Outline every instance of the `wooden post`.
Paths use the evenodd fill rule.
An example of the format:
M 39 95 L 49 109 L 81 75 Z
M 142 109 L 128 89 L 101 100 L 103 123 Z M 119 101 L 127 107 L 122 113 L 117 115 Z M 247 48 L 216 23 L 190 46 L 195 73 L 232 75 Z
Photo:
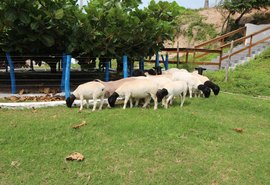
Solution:
M 250 59 L 251 55 L 252 43 L 252 41 L 253 35 L 252 37 L 251 35 L 250 40 L 248 52 L 248 56 Z
M 186 63 L 188 63 L 189 51 L 186 51 Z
M 180 59 L 179 54 L 179 42 L 177 42 L 177 68 L 179 68 Z
M 231 41 L 231 44 L 230 49 L 228 62 L 226 68 L 225 82 L 229 81 L 228 80 L 229 66 L 230 66 L 231 58 L 232 51 L 233 49 L 234 41 Z

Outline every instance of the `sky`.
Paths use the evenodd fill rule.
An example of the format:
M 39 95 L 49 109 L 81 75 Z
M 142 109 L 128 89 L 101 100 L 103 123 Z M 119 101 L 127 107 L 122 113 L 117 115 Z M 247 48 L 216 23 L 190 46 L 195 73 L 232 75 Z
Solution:
M 181 6 L 186 7 L 184 8 L 189 8 L 194 9 L 203 8 L 204 6 L 204 0 L 166 0 L 168 1 L 170 2 L 175 1 Z M 220 1 L 218 0 L 209 0 L 209 3 L 210 7 L 214 6 Z M 142 0 L 142 5 L 139 6 L 142 7 L 148 6 L 148 5 L 150 1 L 151 0 Z M 87 0 L 83 0 L 83 4 L 86 4 Z M 159 0 L 154 0 L 157 1 Z M 162 0 L 164 1 L 166 1 L 164 0 Z M 79 0 L 78 1 L 79 3 Z

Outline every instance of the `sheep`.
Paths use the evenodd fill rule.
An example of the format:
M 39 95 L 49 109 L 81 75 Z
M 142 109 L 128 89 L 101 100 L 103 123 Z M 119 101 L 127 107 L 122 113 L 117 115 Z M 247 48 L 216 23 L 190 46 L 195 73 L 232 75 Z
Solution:
M 157 88 L 156 84 L 155 84 L 150 80 L 143 77 L 141 78 L 137 78 L 136 80 L 127 82 L 122 85 L 118 88 L 116 90 L 108 99 L 108 101 L 111 107 L 114 107 L 116 101 L 119 96 L 125 98 L 124 103 L 123 109 L 125 109 L 128 101 L 131 100 L 130 102 L 131 102 L 130 106 L 132 107 L 132 102 L 131 98 L 138 98 L 136 99 L 144 98 L 145 100 L 145 102 L 143 106 L 144 108 L 150 103 L 151 97 L 154 101 L 154 110 L 158 109 L 157 108 L 157 100 L 156 93 L 158 89 Z
M 97 103 L 97 99 L 99 98 L 101 99 L 100 102 L 99 110 L 101 110 L 103 105 L 104 99 L 105 90 L 105 86 L 98 82 L 93 81 L 89 82 L 79 85 L 71 95 L 66 100 L 66 104 L 70 109 L 75 99 L 79 98 L 81 102 L 80 103 L 80 107 L 79 112 L 82 111 L 83 107 L 83 100 L 85 99 L 87 104 L 87 108 L 89 108 L 89 99 L 93 99 L 94 102 L 92 111 L 95 111 Z
M 165 87 L 160 90 L 158 90 L 156 96 L 157 94 L 158 102 L 160 102 L 163 100 L 165 108 L 167 109 L 168 108 L 168 104 L 175 96 L 179 96 L 181 97 L 181 101 L 180 106 L 182 107 L 184 103 L 188 87 L 186 81 L 185 81 L 179 80 L 181 81 L 173 81 L 163 86 Z M 166 97 L 166 101 L 165 99 L 164 97 Z
M 187 82 L 190 95 L 190 98 L 192 98 L 192 91 L 195 90 L 201 90 L 206 98 L 208 98 L 210 95 L 211 91 L 209 87 L 201 83 L 201 82 L 198 77 L 195 76 L 188 72 L 174 72 L 171 77 L 173 81 L 183 80 Z
M 189 72 L 185 69 L 171 68 L 163 72 L 163 74 L 172 74 L 176 72 Z
M 209 80 L 209 78 L 205 76 L 198 74 L 200 72 L 196 71 L 193 71 L 192 74 L 198 77 L 203 84 L 209 87 L 213 91 L 214 95 L 218 95 L 220 90 L 220 87 L 216 84 Z

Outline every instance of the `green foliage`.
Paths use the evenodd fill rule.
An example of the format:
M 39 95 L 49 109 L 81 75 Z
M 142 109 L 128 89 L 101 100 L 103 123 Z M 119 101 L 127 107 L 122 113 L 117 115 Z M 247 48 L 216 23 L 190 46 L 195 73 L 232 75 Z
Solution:
M 163 2 L 155 3 L 155 1 L 151 1 L 149 7 L 142 10 L 138 9 L 139 1 L 127 1 L 126 3 L 122 3 L 118 0 L 112 1 L 102 0 L 95 0 L 89 2 L 85 9 L 86 14 L 83 17 L 81 25 L 74 34 L 74 40 L 77 50 L 79 47 L 80 55 L 87 55 L 97 57 L 118 58 L 123 56 L 124 54 L 132 58 L 142 58 L 147 56 L 151 56 L 163 46 L 165 40 L 172 40 L 175 33 L 175 26 L 176 28 L 175 18 L 179 13 L 180 8 L 175 2 L 173 3 Z
M 225 75 L 225 71 L 223 70 L 216 72 L 207 72 L 206 75 L 210 77 L 216 83 L 221 85 L 221 90 L 231 92 L 255 96 L 269 96 L 270 94 L 270 66 L 269 60 L 270 52 L 270 47 L 265 52 L 258 56 L 253 60 L 246 64 L 237 66 L 236 69 L 229 72 L 229 79 L 227 83 L 224 82 Z
M 246 12 L 246 13 L 253 9 L 258 9 L 269 6 L 270 5 L 269 0 L 224 0 L 220 2 L 220 3 L 223 8 L 228 10 L 231 14 L 240 13 Z
M 188 10 L 183 10 L 181 14 L 178 19 L 178 24 L 180 25 L 179 30 L 179 32 L 189 38 L 190 43 L 192 40 L 201 41 L 205 41 L 209 39 L 213 38 L 217 36 L 217 33 L 214 27 L 214 25 L 205 23 L 203 21 L 204 17 L 203 17 L 200 15 L 199 15 L 198 11 L 190 10 L 186 9 Z
M 53 0 L 41 0 L 32 2 L 21 0 L 16 0 L 12 1 L 5 1 L 0 2 L 0 13 L 1 17 L 0 24 L 1 25 L 0 44 L 1 49 L 5 52 L 35 54 L 61 54 L 64 52 L 71 53 L 76 56 L 80 55 L 91 57 L 98 57 L 117 58 L 121 57 L 125 54 L 132 58 L 142 58 L 147 56 L 151 56 L 163 46 L 164 41 L 173 39 L 176 25 L 175 21 L 175 17 L 179 15 L 180 7 L 177 3 L 159 2 L 151 1 L 149 7 L 142 10 L 138 9 L 141 0 L 124 1 L 116 0 L 92 0 L 83 9 L 79 9 L 76 0 Z
M 0 30 L 0 46 L 3 51 L 21 54 L 61 54 L 68 51 L 70 47 L 70 43 L 69 36 L 73 33 L 73 29 L 77 26 L 77 16 L 80 12 L 75 0 L 60 0 L 56 1 L 46 0 L 33 1 L 33 2 L 22 0 L 14 0 L 12 1 L 1 1 L 0 4 L 1 9 L 0 13 L 1 17 L 0 24 L 3 29 Z

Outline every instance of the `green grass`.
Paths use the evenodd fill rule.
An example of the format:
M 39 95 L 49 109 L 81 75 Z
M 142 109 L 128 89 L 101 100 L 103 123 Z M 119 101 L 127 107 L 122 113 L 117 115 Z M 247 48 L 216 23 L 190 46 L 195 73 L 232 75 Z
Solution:
M 243 95 L 233 95 L 221 93 L 218 97 L 212 96 L 208 99 L 196 98 L 186 100 L 184 107 L 180 108 L 177 103 L 168 109 L 159 108 L 156 112 L 151 108 L 147 109 L 137 108 L 123 110 L 120 106 L 113 109 L 106 109 L 96 112 L 84 109 L 83 113 L 79 113 L 77 108 L 69 109 L 65 107 L 43 108 L 34 113 L 30 110 L 14 110 L 2 109 L 0 113 L 0 141 L 1 147 L 0 174 L 1 184 L 210 184 L 214 182 L 221 184 L 270 184 L 270 160 L 269 156 L 270 150 L 270 101 L 258 99 Z M 85 156 L 85 160 L 81 162 L 75 162 L 65 161 L 65 157 L 75 151 L 80 152 Z M 82 120 L 86 121 L 87 125 L 76 130 L 72 129 L 72 125 L 79 124 Z M 234 132 L 233 128 L 243 128 L 243 133 Z
M 270 96 L 270 62 L 269 58 L 270 54 L 270 47 L 260 55 L 246 64 L 237 66 L 235 70 L 230 70 L 228 76 L 229 78 L 227 83 L 224 82 L 225 76 L 225 70 L 221 70 L 217 72 L 213 72 L 207 71 L 205 74 L 213 81 L 221 85 L 221 90 L 231 92 L 255 96 Z

